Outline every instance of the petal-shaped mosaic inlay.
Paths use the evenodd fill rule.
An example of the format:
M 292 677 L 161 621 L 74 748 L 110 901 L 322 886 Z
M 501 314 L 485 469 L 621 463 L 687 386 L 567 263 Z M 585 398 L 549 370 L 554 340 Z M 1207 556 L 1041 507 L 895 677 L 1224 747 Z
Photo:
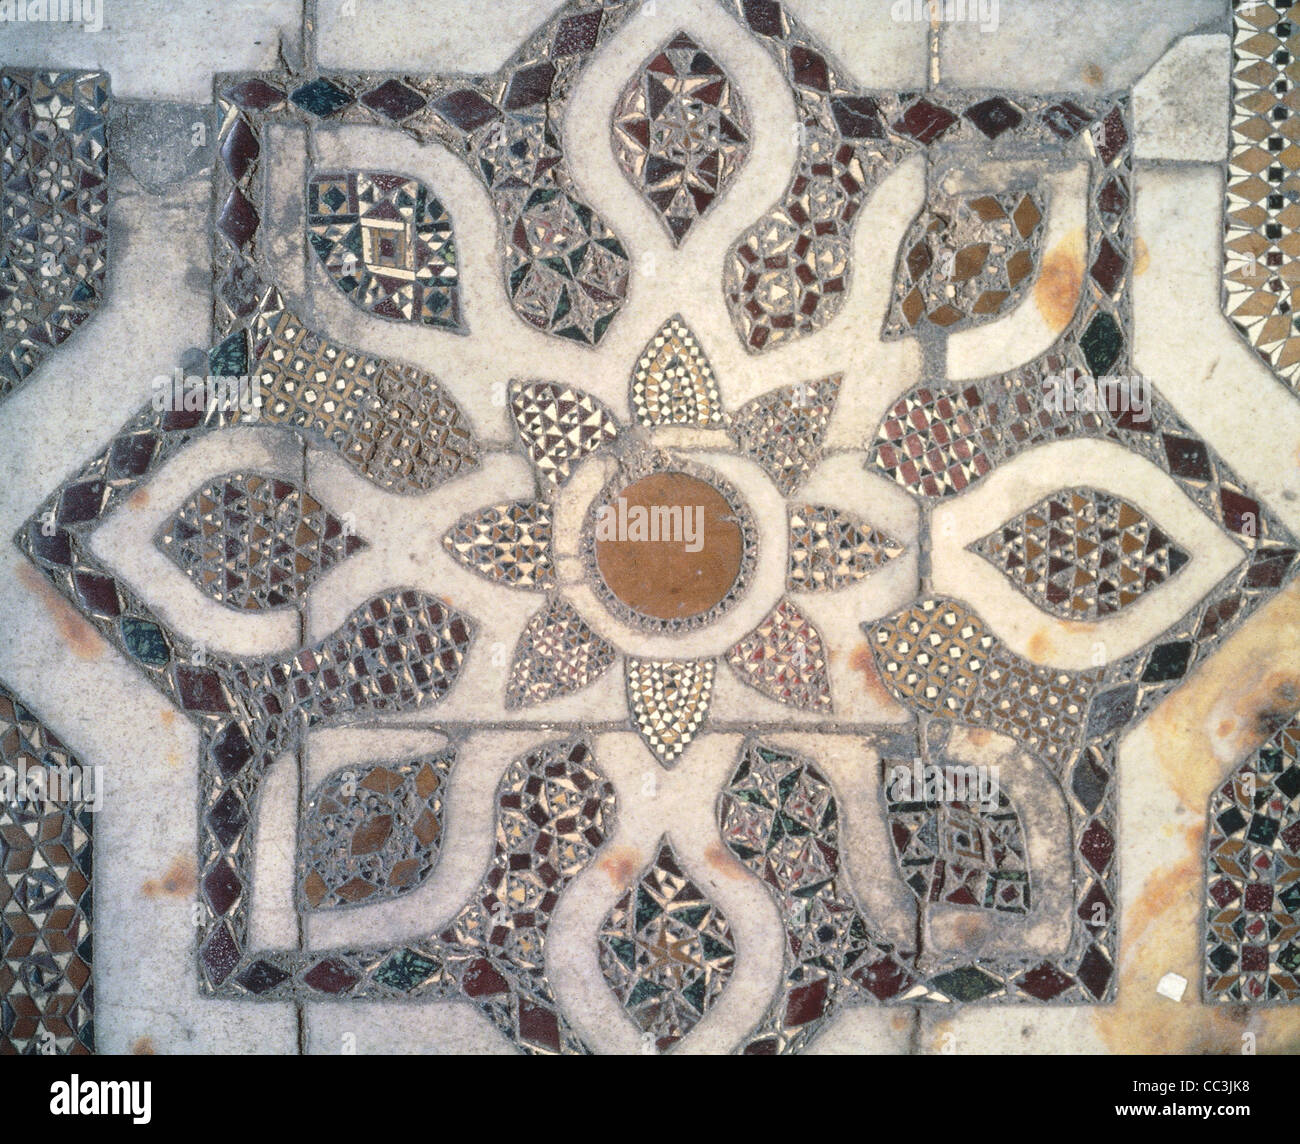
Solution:
M 1000 570 L 1018 589 L 1040 607 L 1066 619 L 1090 621 L 1113 614 L 1135 603 L 1144 593 L 1164 583 L 1187 563 L 1190 557 L 1141 511 L 1119 497 L 1090 488 L 1063 489 L 1040 501 L 970 547 Z
M 411 761 L 346 767 L 334 772 L 313 791 L 302 814 L 297 861 L 297 894 L 308 908 L 322 910 L 383 901 L 411 892 L 424 882 L 435 866 L 442 840 L 444 787 L 456 757 L 450 748 L 442 753 Z
M 270 290 L 253 329 L 257 362 L 253 373 L 262 389 L 261 421 L 292 426 L 319 445 L 337 450 L 346 462 L 376 484 L 402 494 L 427 491 L 478 464 L 478 445 L 458 406 L 430 374 L 410 366 L 399 365 L 343 347 L 309 330 L 283 303 L 277 291 Z M 240 420 L 240 410 L 231 414 L 232 421 Z
M 1209 814 L 1205 950 L 1205 999 L 1235 1004 L 1300 1000 L 1300 721 L 1293 719 L 1233 772 L 1211 798 Z
M 587 686 L 609 670 L 615 660 L 616 650 L 607 640 L 595 633 L 569 602 L 556 595 L 527 624 L 516 647 L 507 689 L 506 708 L 513 709 L 532 706 L 558 696 L 568 695 Z
M 798 487 L 820 460 L 827 426 L 836 404 L 842 379 L 839 374 L 820 379 L 777 388 L 748 402 L 734 415 L 728 431 L 739 448 L 764 468 L 783 494 L 788 496 Z
M 824 644 L 821 635 L 790 601 L 782 599 L 755 630 L 748 634 L 727 653 L 728 662 L 742 681 L 772 699 L 794 707 L 823 710 L 831 708 L 831 700 Z
M 321 262 L 337 286 L 361 309 L 386 318 L 467 333 L 460 312 L 460 277 L 452 221 L 442 203 L 426 185 L 412 178 L 387 172 L 341 171 L 316 173 L 308 183 L 307 223 L 309 239 Z
M 947 766 L 922 767 L 918 760 L 910 772 L 891 773 L 887 792 L 887 811 L 896 861 L 902 878 L 920 902 L 1019 914 L 1030 912 L 1031 887 L 1024 831 L 1016 811 L 1006 793 L 998 789 L 995 809 L 980 801 L 975 789 L 974 768 Z
M 1232 116 L 1224 224 L 1224 313 L 1265 363 L 1293 390 L 1300 388 L 1300 333 L 1295 326 L 1297 263 L 1297 214 L 1294 201 L 1299 163 L 1294 146 L 1295 111 L 1294 94 L 1300 74 L 1294 31 L 1299 13 L 1290 3 L 1233 3 Z
M 700 729 L 707 718 L 716 664 L 712 659 L 699 661 L 670 661 L 644 660 L 628 657 L 626 666 L 629 707 L 637 730 L 658 761 L 665 766 L 672 766 Z
M 679 33 L 644 64 L 620 97 L 613 114 L 613 136 L 616 159 L 627 177 L 658 213 L 676 246 L 681 244 L 692 225 L 726 192 L 749 154 L 750 127 L 746 108 L 723 68 L 685 33 Z
M 735 941 L 725 916 L 688 877 L 666 834 L 660 841 L 658 855 L 606 916 L 599 934 L 599 960 L 603 976 L 630 1017 L 662 1053 L 685 1036 L 712 1007 L 728 983 L 735 966 Z
M 1018 305 L 1037 272 L 1043 228 L 1043 203 L 1028 191 L 968 196 L 933 195 L 904 237 L 895 276 L 894 297 L 882 331 L 885 338 L 897 338 L 928 323 L 952 332 L 995 320 Z
M 837 508 L 817 505 L 790 506 L 788 517 L 789 531 L 787 591 L 834 591 L 855 583 L 901 554 L 905 550 L 904 546 L 860 519 Z
M 444 547 L 466 566 L 491 580 L 521 588 L 549 587 L 555 583 L 552 541 L 553 520 L 551 506 L 541 501 L 528 500 L 504 503 L 477 510 L 462 517 L 443 537 Z
M 535 189 L 511 223 L 505 254 L 507 283 L 512 304 L 521 318 L 549 334 L 590 345 L 598 343 L 625 300 L 630 272 L 629 256 L 618 239 L 593 210 L 556 188 Z
M 205 486 L 187 500 L 158 536 L 159 547 L 211 598 L 233 609 L 254 610 L 294 607 L 318 578 L 366 544 L 310 494 L 281 478 L 235 472 Z
M 510 407 L 520 438 L 535 466 L 555 487 L 564 484 L 570 477 L 575 462 L 617 436 L 617 423 L 604 405 L 583 391 L 549 382 L 512 382 Z
M 0 400 L 25 379 L 52 349 L 62 344 L 96 311 L 104 295 L 108 258 L 108 153 L 106 135 L 109 105 L 109 76 L 99 72 L 52 72 L 5 69 L 0 75 L 0 127 L 4 164 L 0 225 L 4 253 L 0 260 Z
M 667 425 L 721 426 L 723 419 L 722 406 L 713 370 L 698 341 L 678 315 L 673 315 L 649 342 L 638 361 L 632 377 L 630 397 L 638 423 L 648 427 Z

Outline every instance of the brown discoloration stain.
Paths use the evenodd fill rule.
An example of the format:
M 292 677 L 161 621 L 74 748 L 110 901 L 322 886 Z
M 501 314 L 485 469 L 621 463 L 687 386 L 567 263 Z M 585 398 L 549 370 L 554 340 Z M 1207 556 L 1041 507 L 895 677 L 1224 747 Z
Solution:
M 1293 585 L 1273 600 L 1215 652 L 1212 669 L 1193 671 L 1189 679 L 1150 715 L 1148 724 L 1159 769 L 1186 809 L 1199 816 L 1205 814 L 1211 791 L 1218 787 L 1229 771 L 1273 734 L 1300 704 L 1300 585 Z
M 953 1030 L 953 1019 L 943 1019 L 936 1022 L 929 1035 L 929 1051 L 933 1053 L 942 1053 L 948 1046 L 946 1038 Z
M 932 915 L 932 933 L 945 952 L 957 952 L 976 957 L 990 936 L 996 923 L 993 919 L 981 914 L 944 911 L 937 915 Z
M 170 727 L 175 723 L 177 717 L 175 712 L 169 709 L 165 709 L 159 713 L 160 722 L 163 726 Z
M 1035 302 L 1042 317 L 1056 333 L 1064 330 L 1075 312 L 1083 280 L 1085 247 L 1084 232 L 1080 227 L 1069 234 L 1047 253 L 1043 259 L 1040 275 L 1035 285 Z
M 860 675 L 864 691 L 871 701 L 884 707 L 902 710 L 900 706 L 881 679 L 875 664 L 870 645 L 864 642 L 857 645 L 850 654 L 849 666 Z
M 1148 244 L 1140 237 L 1135 240 L 1134 248 L 1133 271 L 1135 276 L 1142 276 L 1150 267 L 1150 253 Z
M 724 846 L 721 842 L 713 842 L 705 852 L 705 859 L 712 868 L 726 877 L 735 880 L 743 880 L 750 877 L 749 872 Z
M 130 495 L 126 503 L 128 507 L 134 510 L 140 510 L 146 508 L 151 502 L 151 498 L 147 488 L 140 488 Z
M 1046 629 L 1039 628 L 1029 639 L 1027 649 L 1028 658 L 1037 663 L 1045 663 L 1049 661 L 1054 650 L 1050 632 Z
M 173 860 L 167 870 L 159 879 L 146 881 L 141 887 L 141 894 L 147 898 L 167 897 L 178 898 L 187 898 L 193 896 L 197 887 L 197 875 L 195 859 L 191 856 L 179 856 Z
M 1085 83 L 1093 87 L 1100 87 L 1104 81 L 1104 73 L 1101 67 L 1093 63 L 1087 63 L 1082 70 L 1082 77 Z
M 904 1030 L 910 1025 L 911 1017 L 901 1013 L 896 1013 L 891 1019 L 891 1028 L 896 1032 L 900 1032 Z
M 1181 835 L 1182 857 L 1149 875 L 1123 920 L 1117 1004 L 1093 1011 L 1092 1019 L 1101 1039 L 1115 1052 L 1175 1054 L 1240 1053 L 1242 1032 L 1254 1032 L 1260 1053 L 1281 1053 L 1300 1039 L 1300 1012 L 1279 1008 L 1266 1009 L 1200 1004 L 1205 818 L 1211 793 L 1238 764 L 1267 739 L 1300 703 L 1300 586 L 1294 585 L 1274 599 L 1215 652 L 1212 669 L 1194 670 L 1190 678 L 1152 713 L 1145 726 L 1161 777 L 1195 821 L 1172 832 L 1172 838 Z M 1188 998 L 1180 1005 L 1155 994 L 1156 985 L 1167 971 L 1188 979 Z
M 26 563 L 19 566 L 18 577 L 39 599 L 53 619 L 65 644 L 78 659 L 95 660 L 102 658 L 108 650 L 108 644 L 101 638 L 92 625 L 74 610 L 69 602 L 61 596 L 35 566 Z
M 966 741 L 970 743 L 973 747 L 982 748 L 988 745 L 993 740 L 993 734 L 990 730 L 981 728 L 964 728 Z
M 1252 1013 L 1244 1006 L 1206 1006 L 1196 1003 L 1200 978 L 1199 955 L 1199 925 L 1203 884 L 1200 828 L 1185 831 L 1186 857 L 1152 872 L 1124 919 L 1117 1003 L 1091 1012 L 1095 1029 L 1111 1052 L 1142 1054 L 1217 1054 L 1240 1053 L 1242 1032 L 1255 1031 L 1261 1052 L 1277 1051 L 1278 1036 L 1293 1036 L 1300 1027 L 1300 1014 L 1275 1010 Z M 1169 971 L 1188 978 L 1188 1003 L 1177 1004 L 1155 993 L 1159 980 Z
M 616 888 L 626 889 L 632 885 L 642 864 L 641 856 L 638 850 L 632 847 L 615 847 L 603 858 L 598 863 L 599 868 L 605 873 Z
M 147 1036 L 139 1038 L 132 1046 L 131 1053 L 134 1055 L 156 1055 L 156 1051 L 151 1038 Z

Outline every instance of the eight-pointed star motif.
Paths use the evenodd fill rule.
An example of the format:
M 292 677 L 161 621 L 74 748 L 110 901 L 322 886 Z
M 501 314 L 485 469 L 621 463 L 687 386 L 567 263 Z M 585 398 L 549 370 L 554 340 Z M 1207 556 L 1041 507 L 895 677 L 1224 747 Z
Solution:
M 615 473 L 586 508 L 581 552 L 589 584 L 612 618 L 633 629 L 669 633 L 714 629 L 751 586 L 761 539 L 743 495 L 719 472 L 660 442 L 661 433 L 681 426 L 715 431 L 762 471 L 783 497 L 794 494 L 821 460 L 825 433 L 840 390 L 839 375 L 779 387 L 729 413 L 704 348 L 679 315 L 673 315 L 650 340 L 632 370 L 628 396 L 636 424 L 624 427 L 606 405 L 578 387 L 543 381 L 513 382 L 510 406 L 521 447 L 535 467 L 545 498 L 485 506 L 464 516 L 444 535 L 444 546 L 463 564 L 498 584 L 549 592 L 546 604 L 526 625 L 514 652 L 507 685 L 506 707 L 526 707 L 575 693 L 601 678 L 618 659 L 616 625 L 581 613 L 556 576 L 555 503 L 586 459 L 598 453 L 612 459 Z M 775 595 L 760 623 L 739 637 L 720 641 L 716 652 L 696 659 L 666 660 L 626 652 L 626 690 L 632 721 L 659 763 L 671 767 L 707 719 L 716 662 L 726 662 L 743 683 L 781 704 L 820 712 L 832 708 L 825 640 L 790 596 L 795 593 L 833 591 L 852 585 L 901 554 L 903 546 L 844 508 L 799 502 L 788 504 L 786 595 Z

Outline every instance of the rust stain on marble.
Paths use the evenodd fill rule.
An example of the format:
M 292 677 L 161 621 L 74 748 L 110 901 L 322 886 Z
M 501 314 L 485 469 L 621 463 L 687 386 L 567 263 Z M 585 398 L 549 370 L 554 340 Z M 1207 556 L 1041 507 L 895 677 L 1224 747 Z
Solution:
M 1274 1009 L 1252 1011 L 1244 1006 L 1207 1006 L 1199 1003 L 1200 966 L 1199 927 L 1203 882 L 1201 844 L 1204 829 L 1198 825 L 1184 830 L 1185 856 L 1151 873 L 1124 918 L 1117 1000 L 1113 1006 L 1092 1010 L 1093 1025 L 1110 1052 L 1140 1054 L 1239 1054 L 1246 1031 L 1256 1034 L 1259 1053 L 1279 1052 L 1283 1044 L 1300 1034 L 1300 1013 Z M 1172 971 L 1188 978 L 1188 996 L 1180 1004 L 1155 993 L 1161 977 Z
M 44 576 L 31 564 L 19 565 L 18 578 L 37 595 L 55 623 L 64 642 L 77 658 L 85 660 L 96 660 L 102 658 L 108 649 L 108 645 L 89 622 L 82 618 L 63 597 L 59 595 Z
M 149 506 L 151 499 L 149 492 L 146 488 L 139 488 L 127 498 L 127 506 L 134 510 L 141 510 Z
M 1262 744 L 1300 705 L 1300 585 L 1293 585 L 1267 605 L 1215 652 L 1210 668 L 1194 671 L 1188 680 L 1152 713 L 1148 723 L 1157 765 L 1187 811 L 1203 816 L 1211 793 L 1234 766 Z M 1261 673 L 1260 664 L 1272 665 Z
M 144 1036 L 135 1041 L 130 1051 L 134 1055 L 156 1055 L 156 1050 L 150 1037 Z
M 1079 228 L 1071 232 L 1045 255 L 1039 277 L 1035 285 L 1035 302 L 1043 319 L 1056 333 L 1065 330 L 1076 310 L 1084 276 L 1085 241 L 1083 229 Z
M 900 706 L 881 679 L 875 664 L 870 645 L 864 642 L 857 645 L 849 655 L 849 666 L 860 675 L 865 694 L 873 702 L 888 708 L 902 710 Z
M 1094 63 L 1088 63 L 1083 68 L 1081 74 L 1085 83 L 1092 87 L 1100 87 L 1104 81 L 1104 73 L 1102 68 Z
M 996 923 L 993 919 L 977 914 L 962 912 L 949 919 L 949 924 L 943 927 L 942 944 L 945 956 L 954 953 L 970 957 L 977 957 L 994 930 Z
M 1133 270 L 1135 276 L 1140 276 L 1147 272 L 1150 266 L 1150 253 L 1148 244 L 1139 236 L 1135 241 L 1134 248 Z
M 1049 661 L 1053 652 L 1054 648 L 1049 630 L 1045 628 L 1040 628 L 1032 634 L 1028 642 L 1027 651 L 1028 657 L 1035 662 L 1041 664 Z
M 735 880 L 745 880 L 751 877 L 747 869 L 726 849 L 722 843 L 714 841 L 705 852 L 705 858 L 710 867 L 727 878 Z
M 615 847 L 603 858 L 598 862 L 598 866 L 609 878 L 612 885 L 620 889 L 626 889 L 632 885 L 642 864 L 640 852 L 634 847 Z
M 1136 900 L 1123 917 L 1117 1004 L 1093 1011 L 1092 1020 L 1102 1040 L 1115 1052 L 1177 1054 L 1240 1053 L 1242 1033 L 1255 1033 L 1258 1053 L 1292 1052 L 1300 1038 L 1300 1010 L 1200 1004 L 1205 817 L 1211 792 L 1300 705 L 1300 586 L 1294 585 L 1274 599 L 1217 650 L 1210 668 L 1194 671 L 1188 680 L 1153 712 L 1146 725 L 1159 774 L 1195 821 L 1166 833 L 1165 837 L 1180 838 L 1180 858 L 1148 874 Z M 1188 996 L 1179 1004 L 1154 992 L 1162 976 L 1172 971 L 1188 979 Z
M 174 898 L 187 898 L 193 896 L 197 888 L 197 873 L 195 860 L 192 856 L 184 855 L 174 859 L 164 874 L 159 878 L 146 881 L 141 887 L 140 893 L 147 898 L 169 897 Z
M 929 1043 L 931 1053 L 943 1053 L 948 1047 L 948 1035 L 957 1036 L 953 1031 L 953 1021 L 950 1017 L 936 1021 L 930 1032 Z

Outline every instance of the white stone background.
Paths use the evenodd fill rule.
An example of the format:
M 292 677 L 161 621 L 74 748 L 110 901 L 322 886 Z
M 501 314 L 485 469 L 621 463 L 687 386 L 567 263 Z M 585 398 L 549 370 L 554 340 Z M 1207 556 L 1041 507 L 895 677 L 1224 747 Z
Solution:
M 829 442 L 835 450 L 860 448 L 889 402 L 920 376 L 916 344 L 879 341 L 897 243 L 924 195 L 920 160 L 905 164 L 874 194 L 855 236 L 855 286 L 839 319 L 821 333 L 755 359 L 731 331 L 718 282 L 723 251 L 739 230 L 778 198 L 794 158 L 791 97 L 766 52 L 711 0 L 657 0 L 602 51 L 570 108 L 566 145 L 583 191 L 655 269 L 633 279 L 630 302 L 596 354 L 547 339 L 518 322 L 503 303 L 488 198 L 464 166 L 445 151 L 371 128 L 317 129 L 320 161 L 406 171 L 431 183 L 450 207 L 462 256 L 469 338 L 390 324 L 355 311 L 312 262 L 302 237 L 303 132 L 281 130 L 268 150 L 274 264 L 288 295 L 341 341 L 431 369 L 452 392 L 486 443 L 509 443 L 506 411 L 491 400 L 492 384 L 520 375 L 574 381 L 627 417 L 626 380 L 635 356 L 666 317 L 679 311 L 707 349 L 729 408 L 777 385 L 843 370 L 846 384 Z M 264 1004 L 203 1000 L 197 992 L 191 919 L 198 740 L 195 730 L 56 598 L 12 546 L 0 543 L 0 673 L 84 761 L 107 768 L 107 805 L 96 825 L 95 922 L 96 1031 L 101 1052 L 338 1052 L 350 1032 L 363 1052 L 509 1051 L 470 1005 Z M 1136 364 L 1294 530 L 1300 531 L 1300 408 L 1219 315 L 1219 231 L 1227 132 L 1228 37 L 1225 0 L 1085 0 L 1001 0 L 995 32 L 964 24 L 940 30 L 937 79 L 967 86 L 1096 92 L 1136 85 L 1138 235 L 1149 257 L 1135 284 Z M 840 1015 L 813 1052 L 1232 1051 L 1243 1030 L 1256 1032 L 1261 1052 L 1297 1050 L 1300 1012 L 1238 1016 L 1198 1004 L 1200 833 L 1210 789 L 1257 742 L 1251 719 L 1300 677 L 1300 596 L 1294 590 L 1269 607 L 1127 739 L 1121 755 L 1120 846 L 1123 951 L 1119 1002 L 1107 1007 L 970 1006 L 957 1014 L 862 1008 Z M 151 194 L 118 168 L 108 297 L 96 316 L 0 407 L 0 537 L 10 537 L 47 494 L 98 450 L 209 326 L 207 173 Z M 970 598 L 1016 651 L 1076 667 L 1094 636 L 1048 621 L 962 546 L 1057 486 L 1093 477 L 1148 509 L 1195 558 L 1180 576 L 1104 633 L 1121 651 L 1147 640 L 1220 577 L 1234 551 L 1160 474 L 1101 445 L 1075 444 L 1023 458 L 935 515 L 935 588 Z M 756 128 L 752 156 L 727 198 L 675 253 L 654 216 L 616 169 L 608 141 L 608 110 L 633 69 L 679 26 L 716 54 L 748 102 Z M 303 15 L 297 3 L 105 0 L 103 31 L 45 25 L 0 27 L 0 60 L 10 65 L 106 68 L 117 100 L 210 101 L 213 72 L 265 68 L 301 53 Z M 739 968 L 727 992 L 684 1049 L 723 1052 L 753 1023 L 777 981 L 780 927 L 764 891 L 715 855 L 714 799 L 735 761 L 734 735 L 701 739 L 647 800 L 635 795 L 653 764 L 633 734 L 598 740 L 598 760 L 618 785 L 622 808 L 611 850 L 640 870 L 667 828 L 697 882 L 725 909 L 740 940 Z M 432 588 L 487 622 L 479 647 L 513 640 L 540 596 L 495 591 L 444 556 L 439 537 L 459 513 L 532 489 L 521 460 L 497 455 L 474 477 L 423 498 L 382 494 L 329 455 L 309 455 L 310 484 L 335 512 L 352 511 L 370 548 L 330 574 L 311 595 L 311 638 L 326 634 L 363 598 L 398 583 Z M 300 475 L 303 452 L 293 439 L 255 428 L 207 438 L 166 467 L 138 505 L 106 523 L 96 545 L 173 622 L 225 652 L 260 655 L 296 643 L 296 616 L 236 616 L 205 599 L 150 543 L 155 529 L 202 480 L 246 465 Z M 491 71 L 558 4 L 551 0 L 319 0 L 313 29 L 320 66 L 419 72 Z M 310 943 L 434 930 L 478 880 L 490 847 L 490 796 L 509 757 L 547 732 L 485 733 L 454 772 L 442 865 L 411 900 L 310 921 Z M 560 905 L 552 937 L 551 978 L 576 1027 L 598 1050 L 635 1051 L 637 1038 L 595 970 L 594 926 L 621 891 L 614 874 L 593 866 Z M 890 19 L 891 0 L 787 0 L 788 6 L 864 86 L 919 89 L 929 70 L 929 27 Z M 892 889 L 870 877 L 887 855 L 864 745 L 790 733 L 779 737 L 827 766 L 847 813 L 848 864 L 864 901 L 887 911 Z M 472 719 L 499 702 L 501 676 L 469 673 L 448 702 L 388 730 L 321 732 L 309 745 L 309 782 L 340 764 L 430 749 L 440 719 Z M 285 765 L 260 827 L 254 934 L 270 943 L 295 940 L 288 896 L 297 775 Z M 1004 321 L 950 340 L 954 377 L 1010 368 L 1041 351 L 1054 334 L 1031 297 Z M 808 496 L 868 505 L 873 522 L 905 540 L 915 536 L 916 508 L 895 486 L 865 475 L 846 451 L 816 474 Z M 913 596 L 915 567 L 908 556 L 846 595 L 799 598 L 824 633 L 893 611 Z M 617 668 L 588 692 L 517 716 L 522 722 L 621 717 L 622 673 Z M 1055 177 L 1046 251 L 1062 248 L 1083 221 L 1082 180 L 1069 170 Z M 836 702 L 863 720 L 899 720 L 859 684 L 844 655 L 831 664 Z M 714 720 L 780 712 L 719 670 Z M 1156 981 L 1171 970 L 1192 981 L 1181 1003 L 1155 995 Z

